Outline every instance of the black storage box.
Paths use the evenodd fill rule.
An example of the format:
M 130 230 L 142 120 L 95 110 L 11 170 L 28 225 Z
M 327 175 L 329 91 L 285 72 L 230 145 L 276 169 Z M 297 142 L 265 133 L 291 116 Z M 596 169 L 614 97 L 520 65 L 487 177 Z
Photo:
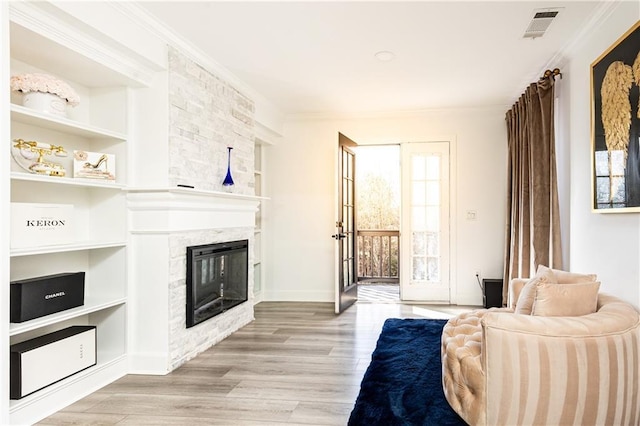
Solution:
M 483 279 L 482 282 L 483 292 L 483 296 L 484 308 L 498 307 L 502 307 L 502 297 L 503 279 Z
M 10 346 L 10 399 L 19 399 L 83 370 L 95 365 L 97 361 L 96 352 L 96 326 L 72 326 L 67 328 L 16 344 Z
M 73 273 L 63 273 L 14 281 L 10 283 L 10 322 L 18 323 L 79 306 L 84 305 L 84 286 L 85 272 L 77 272 Z

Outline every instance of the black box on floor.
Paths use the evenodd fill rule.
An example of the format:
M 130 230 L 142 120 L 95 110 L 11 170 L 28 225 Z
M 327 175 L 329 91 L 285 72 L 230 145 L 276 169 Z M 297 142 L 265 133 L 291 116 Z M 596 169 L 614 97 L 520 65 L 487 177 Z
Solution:
M 484 308 L 498 307 L 502 307 L 502 295 L 503 279 L 482 279 L 483 295 Z
M 12 281 L 10 287 L 10 322 L 18 323 L 68 309 L 84 305 L 84 284 L 85 272 L 76 272 L 74 273 L 63 273 L 20 280 Z
M 83 370 L 96 364 L 96 326 L 73 326 L 10 346 L 10 399 L 19 399 Z

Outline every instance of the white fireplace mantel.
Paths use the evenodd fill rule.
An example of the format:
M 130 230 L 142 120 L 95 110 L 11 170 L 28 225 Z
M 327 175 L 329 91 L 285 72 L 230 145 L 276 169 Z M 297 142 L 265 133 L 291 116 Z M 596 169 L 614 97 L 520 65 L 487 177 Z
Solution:
M 255 216 L 261 202 L 268 198 L 255 196 L 222 192 L 197 190 L 177 187 L 179 188 L 127 188 L 127 203 L 130 214 L 131 233 L 166 233 L 204 229 L 217 229 L 239 227 L 255 227 Z

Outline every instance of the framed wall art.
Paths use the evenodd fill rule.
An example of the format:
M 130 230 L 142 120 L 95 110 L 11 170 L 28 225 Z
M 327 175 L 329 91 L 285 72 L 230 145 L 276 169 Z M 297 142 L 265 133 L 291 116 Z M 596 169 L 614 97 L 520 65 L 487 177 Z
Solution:
M 593 211 L 607 213 L 640 212 L 640 112 L 639 107 L 640 89 L 640 20 L 591 64 L 591 131 L 592 147 L 591 151 L 593 200 Z

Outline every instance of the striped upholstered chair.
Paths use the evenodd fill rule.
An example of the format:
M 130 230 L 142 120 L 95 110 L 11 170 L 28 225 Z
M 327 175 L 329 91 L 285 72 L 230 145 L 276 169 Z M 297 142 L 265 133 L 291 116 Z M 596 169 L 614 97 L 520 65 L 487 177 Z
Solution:
M 507 308 L 482 309 L 461 315 L 448 321 L 443 331 L 442 344 L 443 385 L 446 397 L 452 408 L 470 425 L 640 425 L 640 316 L 633 306 L 615 297 L 600 293 L 596 295 L 597 304 L 593 313 L 576 316 L 543 316 L 534 314 L 517 314 L 519 294 L 527 280 L 515 280 L 511 284 L 511 306 Z

